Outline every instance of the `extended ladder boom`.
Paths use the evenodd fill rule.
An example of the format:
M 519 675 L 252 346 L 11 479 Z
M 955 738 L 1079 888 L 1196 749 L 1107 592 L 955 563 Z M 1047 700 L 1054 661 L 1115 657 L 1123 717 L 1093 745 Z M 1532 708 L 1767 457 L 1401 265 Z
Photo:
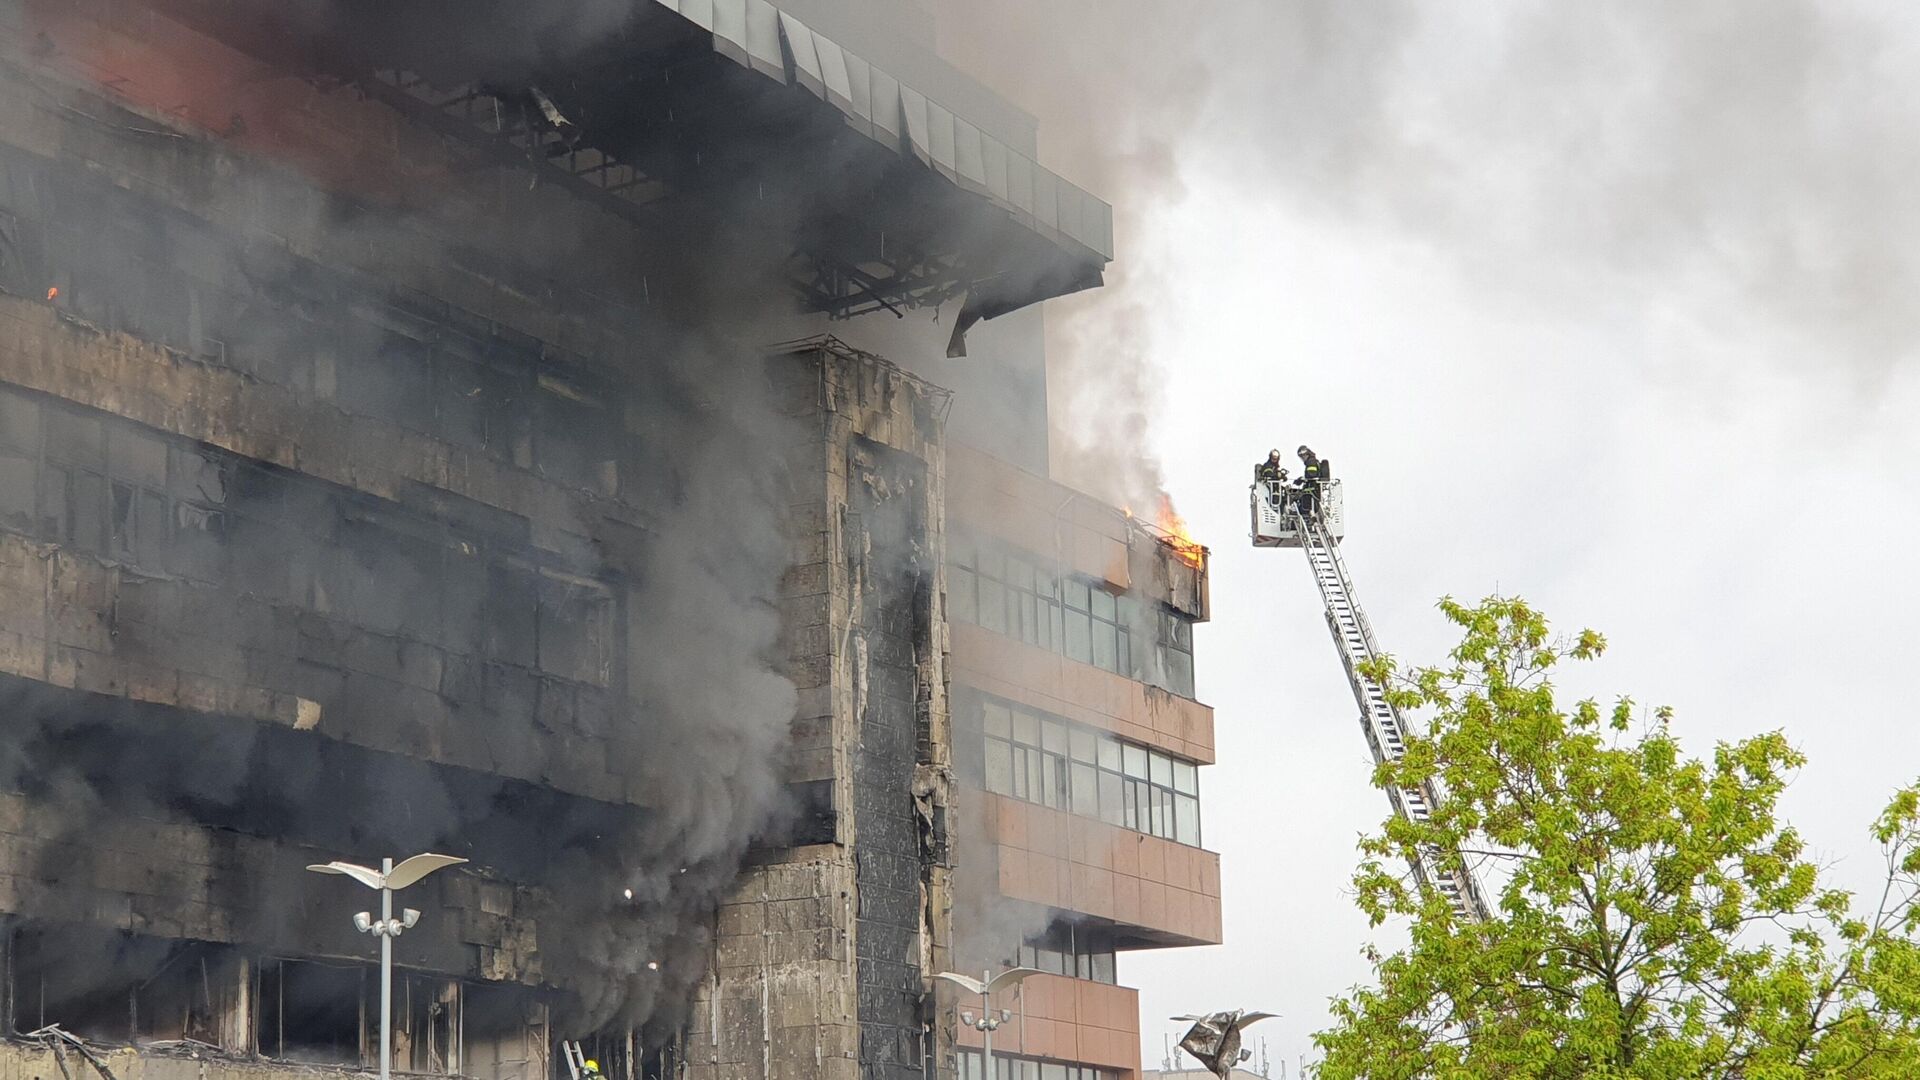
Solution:
M 1325 617 L 1361 712 L 1361 725 L 1376 766 L 1405 757 L 1404 727 L 1399 713 L 1379 684 L 1363 673 L 1363 667 L 1380 655 L 1367 618 L 1359 605 L 1337 545 L 1342 531 L 1329 528 L 1329 520 L 1344 525 L 1339 480 L 1322 484 L 1309 512 L 1292 501 L 1291 492 L 1272 485 L 1255 484 L 1255 542 L 1257 546 L 1298 546 L 1304 550 L 1325 608 Z M 1482 921 L 1489 917 L 1489 908 L 1475 876 L 1463 864 L 1450 870 L 1445 852 L 1430 850 L 1409 861 L 1416 881 L 1439 890 L 1462 920 Z M 1440 794 L 1433 783 L 1428 782 L 1416 787 L 1387 790 L 1394 813 L 1407 821 L 1426 822 Z

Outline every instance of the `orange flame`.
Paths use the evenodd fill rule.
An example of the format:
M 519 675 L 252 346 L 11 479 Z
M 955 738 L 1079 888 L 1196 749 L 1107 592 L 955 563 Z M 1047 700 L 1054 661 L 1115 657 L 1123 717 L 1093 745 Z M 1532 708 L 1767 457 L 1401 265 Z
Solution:
M 46 299 L 50 302 L 55 301 L 59 298 L 60 292 L 59 288 L 57 287 L 51 287 L 47 290 Z
M 1163 493 L 1160 498 L 1157 520 L 1157 527 L 1162 543 L 1166 544 L 1180 560 L 1197 569 L 1204 569 L 1207 552 L 1206 547 L 1194 539 L 1184 519 L 1175 510 L 1170 497 Z

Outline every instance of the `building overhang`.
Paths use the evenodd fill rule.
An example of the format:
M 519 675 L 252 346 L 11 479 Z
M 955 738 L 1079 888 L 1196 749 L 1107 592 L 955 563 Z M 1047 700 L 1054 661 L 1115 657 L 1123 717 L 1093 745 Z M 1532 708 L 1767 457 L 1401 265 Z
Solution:
M 627 219 L 744 244 L 772 244 L 807 308 L 839 319 L 882 309 L 894 313 L 960 301 L 955 342 L 971 323 L 1099 284 L 1113 248 L 1111 208 L 912 87 L 912 78 L 884 70 L 763 0 L 639 0 L 616 24 L 558 46 L 548 4 L 544 21 L 499 0 L 452 5 L 415 1 L 336 0 L 316 24 L 309 8 L 248 0 L 154 0 L 251 51 L 357 87 L 476 152 L 479 161 L 523 169 Z M 529 39 L 513 49 L 501 43 L 518 35 Z

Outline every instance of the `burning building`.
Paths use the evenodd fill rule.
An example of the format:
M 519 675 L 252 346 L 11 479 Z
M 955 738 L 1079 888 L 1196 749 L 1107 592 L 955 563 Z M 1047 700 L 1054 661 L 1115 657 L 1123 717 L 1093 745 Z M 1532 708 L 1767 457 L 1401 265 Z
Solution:
M 1032 122 L 939 60 L 918 8 L 821 0 L 481 0 L 468 4 L 358 0 L 0 0 L 0 1000 L 5 1068 L 25 1078 L 270 1077 L 374 1063 L 380 997 L 352 883 L 305 874 L 306 864 L 438 850 L 472 860 L 409 891 L 425 917 L 396 942 L 394 1067 L 404 1072 L 524 1080 L 562 1075 L 555 1046 L 577 1038 L 616 1077 L 893 1077 L 978 1074 L 932 974 L 1015 962 L 1044 968 L 1010 1005 L 1008 1076 L 1124 1075 L 1138 1069 L 1135 1003 L 1115 982 L 1116 951 L 1219 940 L 1217 862 L 1200 847 L 1196 768 L 1211 759 L 1211 714 L 1192 700 L 1191 622 L 1206 617 L 1205 557 L 1046 479 L 1045 372 L 1034 305 L 1096 284 L 1112 250 L 1107 207 L 1035 164 Z

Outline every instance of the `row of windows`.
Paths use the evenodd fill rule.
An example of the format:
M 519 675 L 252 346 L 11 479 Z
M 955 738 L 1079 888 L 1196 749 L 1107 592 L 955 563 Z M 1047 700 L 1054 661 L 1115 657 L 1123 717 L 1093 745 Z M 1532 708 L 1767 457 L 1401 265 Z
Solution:
M 269 602 L 312 608 L 382 633 L 401 632 L 451 649 L 602 686 L 610 678 L 614 633 L 612 595 L 599 581 L 532 565 L 524 546 L 525 520 L 498 513 L 472 529 L 457 529 L 414 512 L 183 439 L 154 433 L 130 421 L 0 387 L 0 527 L 154 574 L 220 584 Z
M 1044 1061 L 1009 1056 L 998 1053 L 994 1054 L 995 1080 L 1114 1080 L 1117 1074 L 1091 1066 Z M 963 1049 L 958 1055 L 958 1080 L 987 1080 L 982 1053 Z
M 1009 966 L 1030 968 L 1053 974 L 1110 984 L 1117 983 L 1116 951 L 1112 935 L 1106 931 L 1065 923 L 1056 923 L 1043 933 L 1027 940 L 1010 960 Z
M 984 783 L 987 790 L 1193 846 L 1201 844 L 1197 765 L 1029 708 L 982 696 L 979 707 L 985 740 Z
M 1047 560 L 998 543 L 957 534 L 950 537 L 949 618 L 978 624 L 984 628 L 1136 680 L 1148 682 L 1189 698 L 1195 694 L 1191 622 L 1171 610 L 1128 596 L 1117 596 L 1083 578 L 1058 573 Z
M 653 436 L 622 431 L 618 395 L 593 373 L 589 359 L 422 295 L 380 289 L 284 252 L 272 255 L 210 235 L 204 223 L 157 209 L 116 189 L 6 161 L 0 158 L 0 287 L 32 285 L 31 295 L 57 285 L 60 307 L 97 326 L 126 332 L 252 378 L 332 402 L 351 415 L 371 417 L 536 471 L 556 482 L 638 502 L 658 480 L 638 449 Z M 498 281 L 512 274 L 515 266 L 488 258 L 479 271 Z M 625 312 L 601 303 L 605 322 L 619 324 Z

